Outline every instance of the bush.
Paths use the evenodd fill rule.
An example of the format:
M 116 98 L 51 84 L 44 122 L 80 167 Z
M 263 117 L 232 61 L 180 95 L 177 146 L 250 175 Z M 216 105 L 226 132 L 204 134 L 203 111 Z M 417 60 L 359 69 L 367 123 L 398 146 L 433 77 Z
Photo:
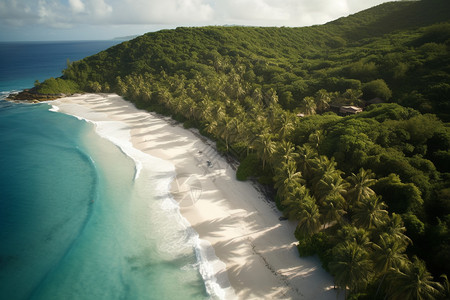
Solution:
M 236 178 L 241 181 L 245 181 L 248 177 L 257 175 L 261 169 L 260 166 L 259 160 L 256 154 L 249 154 L 240 164 L 237 170 L 236 174 Z
M 192 128 L 194 127 L 195 129 L 196 125 L 194 120 L 187 120 L 183 123 L 183 127 L 186 129 Z
M 425 231 L 425 224 L 421 221 L 419 220 L 417 216 L 410 212 L 402 215 L 402 218 L 407 231 L 406 230 L 406 234 L 414 241 L 417 240 L 423 236 Z
M 56 78 L 56 79 L 52 77 L 39 84 L 38 83 L 37 89 L 38 93 L 43 94 L 72 94 L 78 92 L 80 92 L 80 89 L 77 83 L 71 80 L 64 80 L 60 78 Z
M 450 151 L 448 150 L 446 151 L 440 150 L 433 153 L 432 159 L 437 169 L 441 172 L 449 172 L 450 174 Z
M 296 232 L 296 238 L 300 240 L 297 248 L 301 257 L 310 256 L 317 254 L 322 263 L 323 268 L 328 271 L 328 264 L 331 260 L 330 249 L 332 248 L 332 244 L 329 236 L 324 232 L 322 231 L 315 234 L 308 238 L 300 238 Z
M 391 91 L 386 83 L 383 79 L 378 79 L 369 82 L 363 85 L 362 89 L 363 93 L 363 96 L 365 100 L 369 100 L 377 97 L 386 100 L 390 99 L 392 95 L 392 91 Z

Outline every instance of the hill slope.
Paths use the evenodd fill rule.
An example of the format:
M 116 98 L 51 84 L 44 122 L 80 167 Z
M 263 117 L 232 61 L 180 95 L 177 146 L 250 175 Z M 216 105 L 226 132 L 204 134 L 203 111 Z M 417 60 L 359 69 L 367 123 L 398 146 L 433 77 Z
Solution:
M 305 96 L 310 96 L 322 88 L 330 92 L 344 92 L 348 89 L 361 90 L 365 83 L 378 79 L 383 79 L 392 92 L 391 101 L 418 109 L 423 112 L 434 112 L 448 122 L 450 109 L 448 102 L 450 90 L 449 82 L 450 56 L 448 50 L 450 35 L 450 23 L 439 23 L 449 20 L 450 2 L 440 0 L 386 3 L 359 13 L 324 25 L 300 28 L 207 27 L 199 28 L 180 28 L 147 34 L 109 49 L 96 55 L 72 64 L 64 73 L 65 77 L 79 82 L 84 89 L 88 89 L 95 82 L 115 90 L 117 86 L 116 78 L 136 73 L 148 73 L 158 77 L 162 69 L 167 75 L 180 74 L 187 76 L 195 70 L 207 78 L 218 71 L 221 63 L 223 71 L 238 62 L 244 64 L 246 73 L 245 81 L 249 84 L 259 84 L 268 89 L 275 88 L 283 106 L 292 110 Z M 375 96 L 385 96 L 366 92 L 365 99 Z M 293 99 L 287 96 L 287 92 L 291 92 Z

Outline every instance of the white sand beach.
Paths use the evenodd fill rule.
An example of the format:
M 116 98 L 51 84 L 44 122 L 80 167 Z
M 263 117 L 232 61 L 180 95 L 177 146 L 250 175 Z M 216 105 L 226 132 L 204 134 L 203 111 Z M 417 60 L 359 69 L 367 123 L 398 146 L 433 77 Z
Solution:
M 204 253 L 211 262 L 218 283 L 225 291 L 224 299 L 336 299 L 337 291 L 333 289 L 333 278 L 321 268 L 320 262 L 316 257 L 303 258 L 299 257 L 294 236 L 295 224 L 288 221 L 279 221 L 281 214 L 272 202 L 268 201 L 250 182 L 240 182 L 235 179 L 235 171 L 227 161 L 215 151 L 210 141 L 202 137 L 193 130 L 187 130 L 169 118 L 136 109 L 133 105 L 114 94 L 84 94 L 59 99 L 52 102 L 61 112 L 77 116 L 95 122 L 121 122 L 123 133 L 118 138 L 129 140 L 134 148 L 142 152 L 170 162 L 175 166 L 177 175 L 172 184 L 171 191 L 174 199 L 179 203 L 181 213 L 198 233 L 206 250 L 209 243 L 215 251 Z

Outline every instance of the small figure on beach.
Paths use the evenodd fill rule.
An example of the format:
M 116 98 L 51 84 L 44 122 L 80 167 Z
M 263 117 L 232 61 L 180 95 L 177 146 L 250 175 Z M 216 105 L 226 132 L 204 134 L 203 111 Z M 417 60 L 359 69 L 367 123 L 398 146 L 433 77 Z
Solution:
M 207 163 L 208 167 L 211 167 L 212 165 L 211 161 L 208 160 Z

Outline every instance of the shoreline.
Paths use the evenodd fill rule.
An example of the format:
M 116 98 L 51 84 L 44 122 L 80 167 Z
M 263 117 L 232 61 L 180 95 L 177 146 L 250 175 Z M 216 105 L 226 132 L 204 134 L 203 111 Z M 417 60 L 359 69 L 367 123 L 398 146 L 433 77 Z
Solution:
M 201 255 L 208 260 L 210 266 L 201 272 L 207 284 L 218 284 L 225 294 L 222 298 L 253 299 L 269 298 L 284 299 L 336 299 L 336 293 L 333 289 L 333 278 L 321 268 L 320 261 L 316 258 L 299 258 L 294 235 L 295 223 L 277 220 L 282 214 L 250 182 L 240 182 L 235 179 L 235 171 L 226 159 L 217 153 L 211 142 L 190 130 L 186 130 L 168 117 L 163 117 L 144 111 L 136 109 L 133 104 L 114 94 L 82 94 L 47 102 L 57 106 L 59 112 L 73 115 L 94 122 L 100 118 L 104 121 L 122 122 L 126 125 L 128 134 L 122 133 L 119 141 L 111 141 L 117 145 L 129 142 L 131 147 L 138 151 L 169 162 L 175 166 L 176 174 L 170 188 L 173 200 L 178 202 L 180 212 L 183 217 L 198 234 L 200 248 L 196 252 L 199 260 Z M 205 286 L 209 292 L 212 287 Z

